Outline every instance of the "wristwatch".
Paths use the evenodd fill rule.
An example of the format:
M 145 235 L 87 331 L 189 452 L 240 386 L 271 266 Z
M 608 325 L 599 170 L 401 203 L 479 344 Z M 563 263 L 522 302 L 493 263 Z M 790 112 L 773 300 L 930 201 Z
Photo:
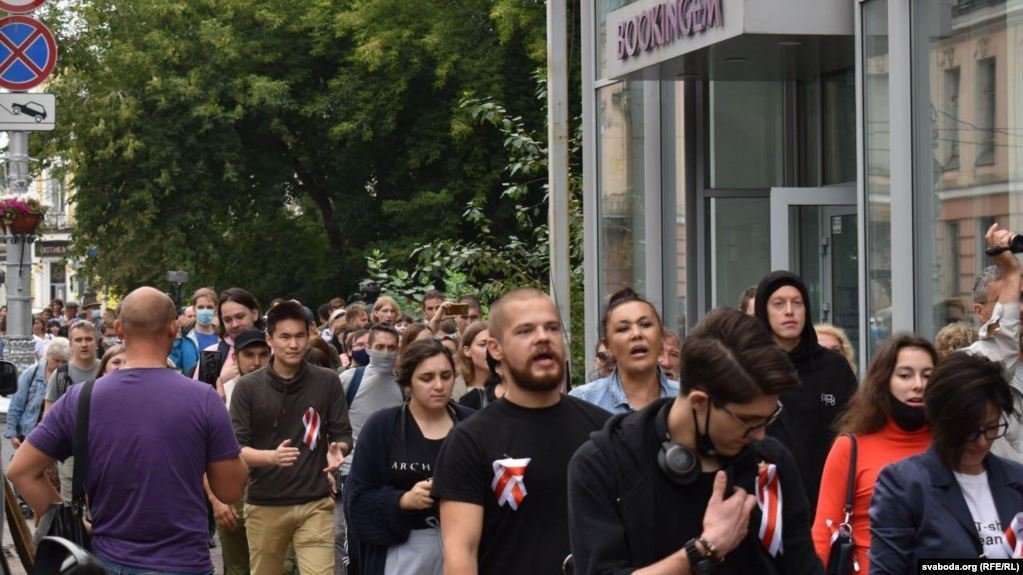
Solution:
M 718 558 L 713 555 L 706 554 L 701 551 L 697 543 L 702 541 L 696 537 L 686 542 L 684 547 L 690 566 L 691 572 L 697 575 L 711 575 L 717 572 L 717 569 L 721 562 Z

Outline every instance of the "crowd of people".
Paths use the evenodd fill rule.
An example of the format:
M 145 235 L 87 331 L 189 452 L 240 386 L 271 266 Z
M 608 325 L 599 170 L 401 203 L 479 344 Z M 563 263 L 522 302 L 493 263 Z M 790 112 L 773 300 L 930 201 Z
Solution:
M 38 363 L 22 372 L 5 433 L 17 450 L 7 475 L 37 517 L 70 493 L 73 441 L 83 382 L 92 380 L 86 479 L 94 552 L 113 573 L 212 574 L 209 546 L 214 537 L 222 547 L 225 574 L 653 573 L 908 574 L 925 558 L 1012 558 L 1023 551 L 1023 428 L 1020 424 L 1020 262 L 1005 250 L 979 278 L 973 295 L 979 330 L 962 323 L 945 328 L 934 343 L 912 334 L 897 334 L 879 345 L 860 381 L 852 346 L 841 329 L 813 325 L 806 284 L 791 272 L 775 271 L 742 295 L 737 308 L 711 310 L 684 340 L 663 324 L 656 306 L 626 287 L 607 301 L 592 381 L 573 387 L 566 373 L 567 347 L 557 306 L 542 290 L 518 288 L 485 305 L 472 295 L 454 299 L 432 290 L 411 310 L 370 288 L 363 301 L 332 300 L 314 309 L 290 299 L 273 300 L 265 311 L 246 289 L 197 290 L 183 310 L 153 287 L 135 290 L 107 317 L 61 313 L 54 335 L 43 320 Z M 994 225 L 985 238 L 991 248 L 1007 246 L 1013 234 Z

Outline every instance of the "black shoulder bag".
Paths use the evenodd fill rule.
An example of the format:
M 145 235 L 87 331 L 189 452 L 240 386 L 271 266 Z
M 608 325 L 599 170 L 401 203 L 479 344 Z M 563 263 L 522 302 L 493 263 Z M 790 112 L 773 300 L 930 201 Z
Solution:
M 95 380 L 90 380 L 84 383 L 78 402 L 75 433 L 73 445 L 74 468 L 72 484 L 72 499 L 70 503 L 56 503 L 51 505 L 42 518 L 34 537 L 37 544 L 45 537 L 60 537 L 73 543 L 84 549 L 90 549 L 91 537 L 87 532 L 83 522 L 86 508 L 84 482 L 89 466 L 87 442 L 90 414 L 91 397 Z
M 858 570 L 854 554 L 854 545 L 851 524 L 855 486 L 855 476 L 857 457 L 857 442 L 854 434 L 844 434 L 850 440 L 850 461 L 844 510 L 844 519 L 837 527 L 832 537 L 828 564 L 827 575 L 851 575 Z

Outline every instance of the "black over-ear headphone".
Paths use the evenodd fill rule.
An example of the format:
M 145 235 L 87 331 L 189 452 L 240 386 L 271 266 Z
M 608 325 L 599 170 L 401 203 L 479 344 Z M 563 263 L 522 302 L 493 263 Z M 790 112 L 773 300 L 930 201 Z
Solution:
M 657 455 L 658 468 L 672 481 L 680 485 L 688 485 L 694 482 L 700 477 L 702 469 L 699 457 L 695 451 L 684 445 L 674 442 L 667 431 L 667 420 L 670 408 L 674 402 L 667 402 L 659 411 L 655 418 L 655 432 L 658 437 L 664 439 L 662 446 Z

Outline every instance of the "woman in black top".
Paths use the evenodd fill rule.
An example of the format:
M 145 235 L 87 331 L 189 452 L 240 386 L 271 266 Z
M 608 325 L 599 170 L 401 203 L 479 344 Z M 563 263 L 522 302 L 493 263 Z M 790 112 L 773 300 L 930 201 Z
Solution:
M 481 410 L 489 404 L 504 396 L 505 389 L 500 372 L 500 363 L 495 360 L 488 350 L 486 352 L 486 362 L 489 372 L 488 376 L 482 389 L 471 390 L 460 398 L 458 403 L 474 410 Z
M 359 534 L 360 573 L 367 575 L 410 573 L 440 575 L 444 570 L 436 506 L 430 495 L 434 465 L 442 443 L 455 424 L 469 416 L 473 410 L 451 403 L 450 398 L 455 376 L 453 356 L 443 345 L 433 339 L 411 343 L 401 356 L 397 379 L 409 398 L 402 406 L 381 410 L 369 418 L 359 436 L 359 444 L 345 488 L 344 505 L 349 528 Z

